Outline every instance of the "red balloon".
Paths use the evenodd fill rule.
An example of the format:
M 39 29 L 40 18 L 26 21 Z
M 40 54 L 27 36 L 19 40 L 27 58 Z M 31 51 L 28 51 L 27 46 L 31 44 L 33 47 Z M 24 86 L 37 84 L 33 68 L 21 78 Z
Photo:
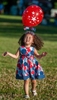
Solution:
M 38 6 L 36 5 L 32 5 L 30 6 L 29 6 L 25 9 L 23 13 L 22 20 L 24 26 L 31 27 L 36 26 L 41 23 L 44 16 L 42 9 Z

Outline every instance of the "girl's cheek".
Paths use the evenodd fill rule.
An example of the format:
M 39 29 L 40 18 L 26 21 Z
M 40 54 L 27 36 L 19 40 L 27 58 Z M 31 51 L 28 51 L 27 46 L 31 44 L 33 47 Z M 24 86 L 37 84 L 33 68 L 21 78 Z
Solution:
M 34 43 L 34 39 L 32 39 L 32 43 Z

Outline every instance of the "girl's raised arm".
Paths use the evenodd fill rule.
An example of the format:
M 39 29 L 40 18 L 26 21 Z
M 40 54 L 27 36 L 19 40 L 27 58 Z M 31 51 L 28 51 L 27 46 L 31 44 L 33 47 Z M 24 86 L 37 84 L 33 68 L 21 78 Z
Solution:
M 38 54 L 37 50 L 35 48 L 34 52 L 35 56 L 40 59 L 41 58 L 45 56 L 46 56 L 47 52 L 43 52 L 42 54 Z
M 18 58 L 20 53 L 19 52 L 19 47 L 17 51 L 15 54 L 13 54 L 9 52 L 5 52 L 2 54 L 5 58 L 5 56 L 9 56 L 16 59 Z

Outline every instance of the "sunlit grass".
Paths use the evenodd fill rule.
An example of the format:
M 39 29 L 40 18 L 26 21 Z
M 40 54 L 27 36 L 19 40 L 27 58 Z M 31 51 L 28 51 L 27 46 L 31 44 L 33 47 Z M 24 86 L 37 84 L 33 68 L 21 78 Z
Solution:
M 0 100 L 24 100 L 22 99 L 26 100 L 23 97 L 24 93 L 23 86 L 23 81 L 17 80 L 15 78 L 16 66 L 18 58 L 17 60 L 12 58 L 8 56 L 7 57 L 3 57 L 2 54 L 3 52 L 8 51 L 12 53 L 15 53 L 19 46 L 18 41 L 20 37 L 24 32 L 22 22 L 21 24 L 21 20 L 20 23 L 18 22 L 21 18 L 19 20 L 19 16 L 5 16 L 1 15 L 0 18 L 2 18 L 2 20 L 0 19 L 1 20 L 0 25 Z M 47 77 L 43 80 L 37 80 L 37 90 L 38 94 L 37 97 L 33 97 L 31 91 L 31 83 L 30 86 L 30 98 L 31 96 L 30 100 L 57 100 L 57 28 L 56 28 L 52 26 L 43 26 L 39 25 L 38 27 L 37 25 L 37 29 L 36 34 L 37 34 L 42 37 L 42 38 L 44 42 L 44 47 L 39 51 L 37 52 L 41 53 L 45 51 L 47 52 L 47 56 L 45 57 L 40 60 L 38 60 L 43 68 L 46 76 Z M 6 18 L 9 20 L 5 20 Z M 4 19 L 5 22 L 3 22 Z M 6 23 L 8 24 L 5 24 Z
M 8 19 L 12 19 L 10 20 L 14 19 L 17 20 L 21 20 L 23 18 L 21 16 L 17 16 L 5 15 L 0 15 L 0 18 Z

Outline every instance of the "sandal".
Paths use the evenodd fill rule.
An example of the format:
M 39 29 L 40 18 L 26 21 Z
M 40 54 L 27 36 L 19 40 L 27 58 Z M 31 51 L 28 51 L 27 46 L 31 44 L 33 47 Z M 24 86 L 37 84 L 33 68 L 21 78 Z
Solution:
M 33 90 L 32 92 L 35 97 L 37 94 L 36 90 Z
M 29 95 L 25 95 L 24 98 L 30 98 Z

